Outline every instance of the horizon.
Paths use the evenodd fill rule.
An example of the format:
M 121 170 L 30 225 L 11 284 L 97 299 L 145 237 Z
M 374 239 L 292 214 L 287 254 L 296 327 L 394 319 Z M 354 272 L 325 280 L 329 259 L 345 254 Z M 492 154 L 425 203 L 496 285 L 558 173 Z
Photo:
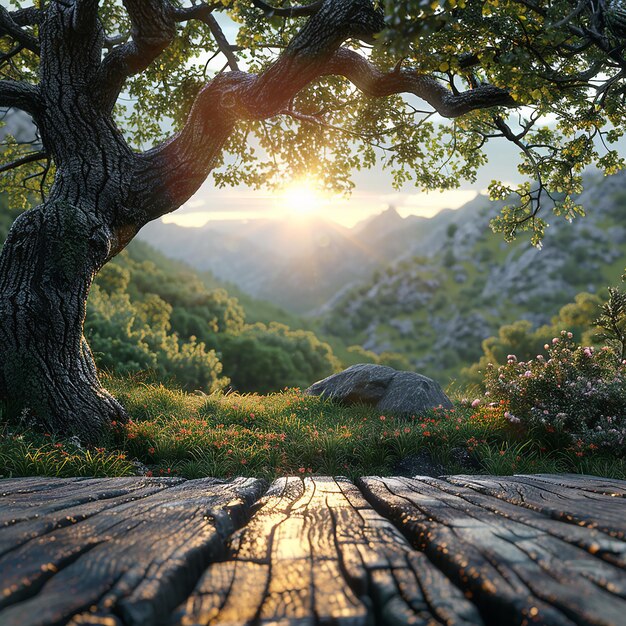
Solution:
M 297 207 L 292 210 L 284 205 L 284 199 L 277 193 L 236 189 L 234 190 L 221 190 L 222 194 L 211 194 L 222 200 L 219 210 L 207 210 L 210 201 L 198 194 L 176 212 L 163 216 L 160 221 L 165 224 L 174 224 L 183 228 L 202 228 L 213 222 L 247 222 L 259 220 L 291 220 L 304 222 L 319 219 L 332 222 L 349 229 L 353 229 L 361 223 L 380 215 L 392 208 L 404 219 L 413 216 L 429 219 L 446 210 L 457 210 L 485 193 L 485 189 L 460 189 L 444 191 L 406 193 L 374 194 L 370 192 L 357 192 L 348 197 L 320 196 L 316 206 L 302 210 Z M 253 208 L 245 209 L 240 208 L 244 204 L 253 205 Z M 297 198 L 290 198 L 294 203 Z

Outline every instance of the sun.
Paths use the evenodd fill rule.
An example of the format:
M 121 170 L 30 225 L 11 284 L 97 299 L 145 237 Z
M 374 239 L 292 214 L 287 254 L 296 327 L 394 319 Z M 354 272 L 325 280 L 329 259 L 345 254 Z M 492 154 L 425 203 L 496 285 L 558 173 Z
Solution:
M 297 181 L 289 185 L 282 190 L 279 195 L 279 201 L 282 209 L 287 213 L 298 216 L 310 216 L 317 213 L 321 210 L 323 203 L 323 198 L 312 181 L 304 180 L 306 181 Z

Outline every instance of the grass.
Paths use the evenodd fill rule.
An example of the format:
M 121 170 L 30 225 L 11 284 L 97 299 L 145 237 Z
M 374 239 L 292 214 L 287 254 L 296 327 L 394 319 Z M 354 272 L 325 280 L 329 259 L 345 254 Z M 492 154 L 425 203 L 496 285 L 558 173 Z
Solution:
M 140 474 L 194 478 L 203 477 L 257 476 L 271 480 L 282 475 L 392 475 L 397 462 L 426 448 L 436 462 L 443 464 L 450 473 L 482 472 L 495 474 L 575 472 L 596 474 L 616 478 L 626 478 L 625 460 L 604 457 L 590 452 L 581 457 L 580 450 L 547 450 L 541 442 L 512 428 L 497 409 L 473 409 L 459 405 L 449 411 L 437 410 L 407 418 L 393 417 L 364 406 L 344 407 L 291 389 L 265 396 L 230 394 L 190 394 L 160 385 L 145 384 L 132 379 L 109 379 L 108 386 L 129 410 L 131 421 L 126 424 L 115 424 L 112 433 L 96 448 L 84 448 L 78 443 L 35 432 L 31 429 L 4 426 L 0 443 L 0 476 L 120 476 Z M 459 450 L 470 454 L 476 464 L 473 470 L 458 464 Z

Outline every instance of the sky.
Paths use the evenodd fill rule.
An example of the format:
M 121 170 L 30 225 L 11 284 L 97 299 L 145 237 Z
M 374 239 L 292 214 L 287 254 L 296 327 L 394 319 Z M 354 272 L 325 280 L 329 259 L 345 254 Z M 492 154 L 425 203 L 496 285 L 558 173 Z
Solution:
M 402 216 L 415 215 L 431 217 L 444 208 L 456 209 L 475 198 L 478 193 L 484 193 L 492 179 L 517 182 L 521 179 L 517 171 L 518 154 L 515 147 L 502 140 L 492 142 L 486 149 L 490 161 L 480 170 L 476 183 L 462 182 L 458 189 L 441 192 L 437 191 L 426 193 L 408 185 L 398 191 L 393 189 L 391 175 L 383 170 L 381 166 L 355 173 L 353 179 L 355 186 L 348 198 L 322 196 L 309 186 L 299 181 L 287 182 L 287 193 L 283 194 L 266 191 L 257 191 L 242 187 L 222 189 L 215 188 L 211 176 L 196 194 L 182 207 L 174 213 L 164 217 L 163 221 L 186 227 L 200 227 L 212 220 L 247 220 L 263 218 L 282 218 L 288 216 L 314 215 L 335 221 L 349 228 L 371 215 L 379 213 L 393 205 Z
M 372 169 L 354 173 L 353 181 L 355 185 L 349 198 L 335 197 L 325 197 L 309 189 L 304 189 L 301 181 L 288 181 L 286 185 L 288 192 L 282 196 L 266 191 L 256 191 L 244 188 L 217 189 L 210 176 L 200 190 L 182 207 L 174 213 L 164 217 L 163 221 L 189 227 L 202 227 L 210 220 L 276 218 L 311 214 L 333 220 L 349 228 L 371 215 L 379 213 L 393 205 L 402 216 L 415 215 L 431 217 L 444 208 L 456 209 L 475 198 L 478 193 L 484 193 L 492 179 L 517 183 L 522 180 L 517 170 L 518 156 L 517 149 L 505 140 L 495 140 L 487 144 L 486 151 L 490 162 L 480 170 L 477 181 L 473 184 L 462 181 L 459 189 L 443 192 L 423 193 L 411 186 L 406 186 L 398 192 L 393 188 L 391 175 L 379 165 Z M 228 40 L 232 42 L 236 37 L 237 25 L 222 13 L 215 14 Z M 218 56 L 209 66 L 219 70 L 224 60 Z M 302 204 L 309 205 L 310 211 L 301 211 Z

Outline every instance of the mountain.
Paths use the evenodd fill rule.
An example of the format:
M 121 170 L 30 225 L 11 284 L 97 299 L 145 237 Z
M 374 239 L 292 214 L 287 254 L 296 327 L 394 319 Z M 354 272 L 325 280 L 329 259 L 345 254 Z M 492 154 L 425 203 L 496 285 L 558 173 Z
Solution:
M 480 196 L 457 211 L 443 212 L 419 225 L 419 234 L 402 249 L 384 271 L 377 271 L 367 280 L 337 296 L 320 310 L 324 332 L 336 335 L 349 344 L 358 344 L 377 353 L 392 350 L 409 357 L 417 370 L 440 378 L 458 375 L 461 368 L 477 360 L 482 355 L 481 340 L 497 333 L 499 326 L 525 318 L 537 325 L 548 323 L 561 307 L 583 291 L 600 292 L 608 285 L 617 284 L 626 264 L 626 172 L 610 177 L 586 176 L 585 190 L 579 199 L 589 215 L 570 224 L 554 215 L 541 250 L 530 246 L 528 236 L 520 236 L 516 242 L 508 244 L 488 229 L 489 221 L 501 207 Z
M 510 245 L 489 230 L 489 221 L 503 207 L 481 195 L 457 210 L 444 210 L 431 218 L 401 217 L 393 207 L 348 229 L 318 218 L 311 220 L 259 220 L 247 222 L 211 222 L 200 230 L 160 224 L 151 225 L 145 236 L 165 254 L 181 258 L 196 267 L 210 269 L 221 280 L 231 281 L 244 292 L 268 300 L 292 312 L 305 313 L 315 329 L 325 337 L 333 336 L 346 345 L 360 345 L 376 353 L 391 351 L 407 356 L 416 369 L 437 377 L 457 376 L 461 368 L 476 361 L 482 355 L 481 342 L 507 323 L 526 318 L 537 325 L 546 323 L 581 291 L 600 292 L 608 285 L 617 284 L 626 264 L 626 172 L 608 178 L 594 173 L 585 177 L 585 190 L 579 199 L 589 215 L 571 224 L 553 215 L 541 250 L 532 247 L 524 233 Z
M 210 222 L 202 228 L 193 229 L 157 222 L 149 225 L 141 232 L 140 237 L 170 257 L 184 261 L 201 270 L 209 270 L 218 278 L 232 283 L 251 296 L 265 298 L 295 313 L 305 313 L 320 306 L 346 285 L 365 278 L 377 267 L 383 267 L 395 257 L 397 249 L 386 241 L 381 244 L 377 218 L 371 222 L 359 233 L 322 218 L 294 218 L 280 221 L 263 219 L 248 221 Z M 397 232 L 405 221 L 397 213 L 392 229 L 386 224 L 386 232 Z M 378 218 L 387 222 L 387 216 L 383 214 Z
M 395 208 L 391 207 L 349 229 L 334 222 L 317 217 L 304 218 L 212 221 L 200 228 L 188 228 L 160 222 L 151 223 L 142 230 L 139 236 L 169 257 L 181 260 L 200 270 L 208 270 L 221 280 L 229 282 L 253 297 L 266 299 L 291 312 L 316 316 L 322 308 L 350 287 L 367 278 L 377 269 L 382 269 L 416 246 L 424 245 L 444 235 L 448 224 L 455 220 L 455 211 L 443 211 L 431 220 L 414 216 L 402 218 Z

